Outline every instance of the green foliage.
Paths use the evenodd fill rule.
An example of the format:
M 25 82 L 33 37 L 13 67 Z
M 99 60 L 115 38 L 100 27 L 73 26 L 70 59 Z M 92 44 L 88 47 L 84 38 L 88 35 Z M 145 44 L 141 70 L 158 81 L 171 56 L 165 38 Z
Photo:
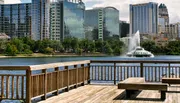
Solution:
M 5 50 L 5 54 L 9 56 L 15 56 L 18 52 L 18 51 L 15 45 L 12 45 L 8 43 L 6 49 Z
M 82 55 L 83 50 L 81 48 L 77 48 L 76 51 L 77 54 Z
M 116 47 L 114 50 L 114 55 L 118 55 L 117 56 L 121 54 L 122 52 L 121 48 Z
M 110 55 L 114 54 L 116 55 L 120 55 L 122 51 L 122 49 L 124 45 L 122 42 L 117 39 L 113 38 L 111 38 L 105 41 L 99 40 L 93 41 L 86 39 L 82 39 L 80 40 L 76 38 L 67 38 L 62 42 L 58 41 L 48 40 L 49 39 L 35 41 L 30 39 L 31 38 L 24 37 L 26 38 L 21 38 L 19 39 L 15 38 L 7 42 L 8 44 L 6 47 L 2 46 L 2 48 L 1 48 L 5 54 L 10 55 L 23 54 L 27 54 L 29 55 L 33 53 L 38 53 L 53 54 L 58 52 L 59 53 L 75 53 L 80 55 L 84 53 L 97 53 L 95 52 L 104 53 Z M 0 48 L 2 44 L 3 43 L 0 43 Z
M 156 45 L 154 41 L 146 41 L 142 43 L 141 42 L 141 46 L 145 49 L 152 52 L 152 53 L 159 54 L 174 55 L 180 55 L 180 41 L 170 41 L 167 45 L 163 46 L 165 47 Z
M 54 54 L 53 48 L 52 48 L 49 47 L 45 48 L 43 52 L 46 54 L 52 54 L 50 55 Z
M 165 46 L 165 50 L 164 50 L 167 55 L 180 55 L 180 41 L 170 41 L 166 47 Z
M 156 53 L 157 52 L 157 48 L 158 48 L 155 43 L 154 41 L 145 41 L 141 43 L 141 45 L 144 49 L 153 53 Z
M 28 49 L 27 49 L 25 49 L 24 52 L 24 54 L 28 54 L 29 55 L 34 53 L 30 50 Z
M 104 47 L 106 55 L 107 54 L 112 55 L 113 53 L 113 51 L 111 47 L 108 42 L 106 42 Z

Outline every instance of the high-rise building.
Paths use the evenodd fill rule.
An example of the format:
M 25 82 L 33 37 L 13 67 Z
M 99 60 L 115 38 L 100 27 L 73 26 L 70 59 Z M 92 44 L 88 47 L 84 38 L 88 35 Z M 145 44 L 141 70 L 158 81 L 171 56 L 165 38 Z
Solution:
M 120 34 L 120 38 L 127 37 L 129 36 L 129 23 L 128 23 L 125 21 L 121 21 L 119 22 Z
M 50 24 L 50 38 L 53 40 L 63 40 L 64 38 L 73 37 L 80 39 L 85 38 L 84 20 L 85 7 L 84 3 L 80 0 L 63 0 L 65 1 L 59 0 L 55 0 L 51 3 L 51 7 L 50 11 L 51 15 Z
M 30 37 L 31 35 L 31 4 L 29 3 L 26 3 L 22 4 L 0 4 L 0 33 L 4 33 L 9 36 L 12 37 L 22 37 L 26 36 Z
M 140 32 L 140 34 L 157 34 L 158 32 L 158 5 L 157 3 L 149 2 L 150 3 L 136 4 L 130 5 L 130 34 L 133 34 L 139 30 Z
M 167 38 L 170 40 L 180 39 L 180 23 L 176 23 L 174 24 L 170 24 L 165 26 L 165 30 L 167 31 L 165 31 L 167 34 Z
M 90 39 L 91 40 L 95 40 L 100 39 L 105 40 L 111 37 L 115 37 L 119 38 L 120 34 L 119 27 L 119 12 L 116 8 L 112 7 L 107 7 L 103 8 L 95 8 L 88 10 L 86 10 L 85 15 L 85 32 L 86 38 Z
M 4 4 L 4 0 L 0 0 L 0 4 Z
M 50 38 L 49 37 L 49 33 L 50 23 L 49 19 L 50 13 L 49 15 L 50 11 L 50 0 L 32 0 L 32 31 L 31 29 L 32 33 L 32 39 L 37 40 L 41 40 Z
M 165 4 L 160 4 L 159 7 L 159 14 L 158 23 L 159 21 L 158 26 L 159 24 L 159 29 L 158 29 L 160 34 L 165 34 L 165 30 L 166 32 L 165 27 L 167 25 L 169 25 L 169 17 L 168 10 Z
M 64 16 L 63 13 L 64 13 L 63 10 L 63 2 L 61 1 L 53 1 L 51 2 L 50 13 L 50 39 L 53 40 L 58 40 L 60 41 L 62 36 L 64 33 L 63 24 L 64 26 L 63 17 Z

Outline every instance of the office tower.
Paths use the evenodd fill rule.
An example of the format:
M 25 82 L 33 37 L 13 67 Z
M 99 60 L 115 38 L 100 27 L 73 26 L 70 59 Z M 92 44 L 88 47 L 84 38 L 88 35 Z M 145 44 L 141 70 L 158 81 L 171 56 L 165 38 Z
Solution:
M 169 17 L 168 10 L 165 4 L 160 4 L 159 9 L 159 16 L 158 20 L 159 24 L 158 22 L 159 30 L 160 35 L 161 34 L 165 34 L 165 30 L 166 32 L 165 27 L 167 25 L 169 25 Z
M 169 40 L 173 40 L 180 39 L 180 23 L 173 23 L 175 24 L 170 24 L 165 26 L 165 27 L 166 32 L 165 30 L 166 34 L 168 34 L 167 37 Z
M 63 16 L 64 12 L 63 11 L 63 2 L 61 1 L 59 1 L 55 0 L 57 1 L 52 1 L 50 5 L 51 5 L 50 8 L 50 39 L 53 40 L 58 40 L 60 41 L 62 36 L 64 33 L 64 28 L 63 30 L 64 26 L 63 28 L 64 23 L 63 18 L 64 14 Z
M 125 21 L 121 21 L 119 22 L 120 28 L 119 26 L 120 30 L 120 38 L 124 37 L 128 37 L 129 33 L 129 23 L 128 23 Z
M 50 11 L 50 0 L 32 0 L 32 31 L 31 29 L 32 33 L 32 39 L 34 40 L 38 40 L 49 39 L 49 33 L 50 23 L 49 19 L 50 13 L 49 15 Z
M 23 37 L 27 36 L 30 37 L 31 35 L 31 4 L 29 3 L 23 3 L 25 4 L 21 3 L 23 4 L 1 4 L 0 7 L 0 33 L 4 33 L 12 38 L 13 37 Z
M 140 32 L 140 34 L 157 34 L 158 32 L 158 5 L 157 3 L 149 2 L 150 3 L 136 4 L 130 5 L 130 34 L 133 34 L 139 30 Z
M 119 38 L 120 33 L 119 32 L 119 12 L 116 8 L 112 7 L 105 7 L 103 8 L 95 8 L 88 10 L 86 10 L 85 15 L 85 24 L 86 38 L 90 39 L 91 40 L 98 40 L 96 39 L 106 40 L 110 38 L 110 37 L 114 37 Z
M 65 1 L 59 0 L 55 0 L 51 3 L 51 7 L 50 11 L 51 15 L 50 24 L 50 36 L 52 40 L 64 40 L 64 38 L 74 37 L 80 39 L 81 39 L 85 38 L 84 21 L 84 17 L 85 7 L 84 3 L 80 0 L 71 0 L 73 1 L 67 0 L 63 0 Z

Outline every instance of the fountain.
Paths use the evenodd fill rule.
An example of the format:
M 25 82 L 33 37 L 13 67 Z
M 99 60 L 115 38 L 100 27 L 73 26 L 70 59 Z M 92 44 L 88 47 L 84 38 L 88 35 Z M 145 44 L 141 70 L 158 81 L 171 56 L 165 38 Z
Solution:
M 129 45 L 128 49 L 128 53 L 126 55 L 129 57 L 154 57 L 154 55 L 150 52 L 143 49 L 145 48 L 140 47 L 140 34 L 138 30 L 134 35 L 130 36 Z

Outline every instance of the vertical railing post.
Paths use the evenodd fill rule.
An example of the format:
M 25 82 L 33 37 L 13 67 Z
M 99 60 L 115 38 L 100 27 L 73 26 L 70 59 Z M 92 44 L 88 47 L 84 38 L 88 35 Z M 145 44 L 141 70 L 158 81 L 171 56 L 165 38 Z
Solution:
M 90 78 L 90 63 L 86 64 L 88 65 L 88 83 L 89 85 L 91 81 Z
M 170 63 L 168 63 L 169 73 L 169 79 L 171 76 L 171 68 Z
M 143 77 L 143 63 L 140 63 L 140 77 Z
M 74 67 L 76 70 L 76 76 L 75 74 L 76 78 L 76 83 L 75 88 L 79 87 L 78 86 L 78 70 L 77 65 L 74 65 Z
M 59 67 L 57 67 L 55 68 L 56 74 L 56 95 L 60 94 L 59 93 Z
M 86 85 L 85 84 L 85 71 L 84 64 L 81 64 L 81 68 L 83 69 L 83 81 L 82 86 Z
M 65 68 L 67 71 L 67 86 L 66 90 L 68 93 L 69 89 L 69 70 L 68 66 L 65 66 Z
M 114 63 L 114 85 L 116 85 L 116 63 Z
M 26 103 L 31 103 L 31 71 L 29 67 L 26 71 Z
M 47 71 L 48 70 L 44 69 L 43 68 L 42 73 L 44 73 L 44 96 L 41 98 L 44 100 L 46 100 L 47 87 Z

